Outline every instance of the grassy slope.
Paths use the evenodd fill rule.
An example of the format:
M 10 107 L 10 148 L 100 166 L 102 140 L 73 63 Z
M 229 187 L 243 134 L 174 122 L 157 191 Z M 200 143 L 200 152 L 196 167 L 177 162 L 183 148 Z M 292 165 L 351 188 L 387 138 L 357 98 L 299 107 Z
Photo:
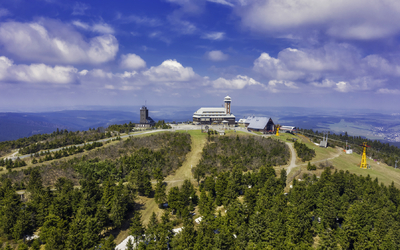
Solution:
M 191 152 L 188 153 L 185 160 L 180 168 L 172 175 L 170 175 L 165 178 L 165 182 L 167 182 L 167 194 L 169 189 L 175 186 L 182 186 L 184 179 L 189 179 L 193 180 L 191 169 L 191 166 L 196 166 L 200 160 L 201 156 L 202 150 L 206 142 L 207 134 L 202 133 L 198 130 L 189 130 L 188 132 L 191 136 Z M 142 217 L 143 225 L 147 225 L 151 215 L 154 211 L 160 219 L 164 211 L 158 207 L 153 198 L 139 197 L 139 203 L 143 204 Z M 126 238 L 129 234 L 129 230 L 125 229 L 120 231 L 115 240 L 117 244 Z M 155 186 L 155 181 L 153 184 L 153 189 Z M 184 133 L 184 131 L 178 131 Z
M 378 178 L 378 180 L 386 185 L 390 185 L 393 181 L 396 187 L 400 189 L 400 169 L 395 169 L 382 163 L 379 164 L 373 160 L 367 159 L 368 164 L 373 168 L 369 169 L 360 169 L 359 166 L 361 159 L 361 155 L 354 153 L 350 155 L 345 154 L 341 148 L 320 148 L 313 143 L 307 138 L 301 135 L 297 137 L 289 134 L 282 134 L 279 138 L 274 136 L 274 137 L 284 141 L 288 138 L 300 138 L 309 148 L 313 148 L 316 152 L 316 155 L 311 162 L 312 164 L 319 165 L 319 163 L 324 162 L 328 159 L 336 169 L 341 170 L 348 171 L 355 174 L 365 176 L 370 175 L 372 179 Z M 312 171 L 306 171 L 307 163 L 303 163 L 299 158 L 296 162 L 299 166 L 292 171 L 288 177 L 293 175 L 301 169 L 302 174 L 296 178 L 301 178 L 303 173 L 309 173 L 316 174 L 317 176 L 321 174 L 322 170 Z
M 379 163 L 372 161 L 374 160 L 367 159 L 367 163 L 371 165 L 371 169 L 360 169 L 359 166 L 361 159 L 361 155 L 356 154 L 352 153 L 354 154 L 348 155 L 344 154 L 339 157 L 332 160 L 334 167 L 340 170 L 345 170 L 343 171 L 349 170 L 349 172 L 365 176 L 370 175 L 372 179 L 378 178 L 379 182 L 381 182 L 385 185 L 390 185 L 393 181 L 397 188 L 400 188 L 400 169 L 395 169 L 383 163 L 377 164 Z

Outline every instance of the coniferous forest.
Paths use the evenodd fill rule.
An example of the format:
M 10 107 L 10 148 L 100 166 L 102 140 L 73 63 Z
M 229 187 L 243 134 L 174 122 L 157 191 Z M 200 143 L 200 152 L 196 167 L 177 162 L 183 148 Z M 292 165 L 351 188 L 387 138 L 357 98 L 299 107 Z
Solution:
M 191 171 L 194 173 L 194 177 L 199 180 L 205 176 L 211 174 L 215 175 L 222 171 L 228 171 L 236 167 L 244 171 L 257 169 L 264 165 L 277 166 L 286 164 L 290 156 L 287 146 L 282 142 L 270 138 L 266 138 L 251 136 L 235 136 L 208 136 L 209 143 L 203 149 L 201 162 Z
M 388 187 L 369 177 L 364 177 L 327 167 L 320 177 L 305 174 L 301 180 L 294 180 L 288 187 L 286 171 L 282 169 L 277 176 L 274 166 L 286 163 L 289 157 L 287 147 L 281 142 L 271 139 L 243 136 L 215 136 L 210 138 L 203 150 L 200 162 L 193 170 L 195 174 L 202 168 L 202 173 L 197 180 L 185 180 L 180 187 L 175 186 L 168 189 L 164 178 L 180 167 L 190 149 L 191 136 L 185 133 L 163 133 L 144 137 L 131 138 L 106 148 L 94 149 L 83 157 L 6 174 L 1 177 L 0 194 L 0 248 L 5 249 L 115 249 L 113 232 L 129 227 L 128 232 L 135 240 L 128 243 L 128 249 L 345 249 L 400 249 L 400 243 L 400 192 L 393 184 Z M 151 214 L 147 224 L 143 224 L 142 209 L 139 198 L 145 196 L 155 199 L 162 214 Z M 54 175 L 54 181 L 44 180 L 57 170 L 71 172 L 71 175 Z M 35 233 L 40 237 L 33 240 L 26 240 Z M 27 190 L 23 196 L 17 193 L 17 189 Z M 181 228 L 180 232 L 173 233 L 172 228 Z
M 39 134 L 28 137 L 21 138 L 13 141 L 8 141 L 0 142 L 0 157 L 10 152 L 14 149 L 19 149 L 20 154 L 33 154 L 42 150 L 46 150 L 58 148 L 70 145 L 79 144 L 91 141 L 95 141 L 100 139 L 107 138 L 111 137 L 111 133 L 101 133 L 94 129 L 90 129 L 87 131 L 79 131 L 73 132 L 65 130 L 58 130 L 50 134 Z

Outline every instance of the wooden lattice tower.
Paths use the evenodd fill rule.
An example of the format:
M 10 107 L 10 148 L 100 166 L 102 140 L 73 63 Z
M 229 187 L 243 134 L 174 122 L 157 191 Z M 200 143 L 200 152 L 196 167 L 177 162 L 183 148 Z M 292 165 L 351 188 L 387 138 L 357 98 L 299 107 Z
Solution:
M 369 168 L 368 167 L 367 163 L 366 148 L 369 147 L 366 142 L 363 142 L 363 145 L 359 145 L 363 147 L 363 152 L 361 161 L 360 168 L 365 169 Z

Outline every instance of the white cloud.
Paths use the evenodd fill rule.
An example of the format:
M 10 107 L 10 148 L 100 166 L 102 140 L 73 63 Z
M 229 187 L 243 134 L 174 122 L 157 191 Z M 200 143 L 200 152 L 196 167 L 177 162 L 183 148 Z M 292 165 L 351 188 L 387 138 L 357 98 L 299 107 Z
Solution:
M 223 40 L 225 36 L 225 33 L 223 32 L 209 32 L 211 33 L 207 33 L 203 34 L 202 38 L 204 39 L 215 40 Z
M 88 42 L 77 32 L 69 26 L 57 21 L 47 19 L 37 22 L 30 23 L 12 22 L 8 22 L 0 23 L 0 43 L 6 51 L 18 57 L 26 60 L 39 61 L 47 63 L 103 63 L 114 59 L 118 49 L 118 40 L 112 35 L 108 34 L 91 38 Z
M 10 15 L 10 13 L 7 9 L 3 8 L 0 8 L 0 17 L 6 16 Z
M 188 0 L 165 0 L 167 1 L 178 5 L 182 7 L 181 8 L 177 13 L 181 12 L 184 13 L 197 14 L 202 12 L 204 8 L 205 0 L 198 0 L 194 1 Z
M 235 5 L 225 0 L 208 0 L 206 1 L 220 4 L 225 5 L 232 7 Z
M 142 86 L 147 84 L 147 82 L 144 82 L 136 71 L 126 71 L 122 73 L 115 73 L 106 71 L 102 69 L 94 69 L 90 70 L 84 70 L 79 73 L 79 79 L 83 86 L 88 88 L 117 90 L 121 90 L 125 91 L 141 89 Z
M 345 44 L 329 44 L 320 48 L 314 49 L 294 49 L 288 48 L 279 52 L 276 58 L 272 57 L 267 53 L 263 53 L 254 62 L 253 70 L 259 73 L 269 80 L 283 81 L 287 81 L 305 84 L 320 88 L 331 88 L 341 92 L 346 92 L 358 90 L 368 90 L 380 87 L 390 79 L 395 78 L 400 76 L 400 65 L 394 61 L 390 61 L 378 55 L 371 55 L 364 57 L 352 46 Z
M 193 34 L 197 31 L 197 27 L 192 23 L 188 21 L 184 20 L 177 19 L 173 18 L 168 18 L 168 19 L 173 27 L 173 29 L 174 29 L 183 34 Z
M 204 6 L 205 0 L 190 1 L 186 0 L 166 0 L 169 2 L 174 3 L 180 6 L 180 8 L 174 11 L 166 17 L 169 22 L 171 29 L 176 31 L 182 34 L 192 34 L 196 33 L 198 29 L 195 24 L 185 19 L 185 17 L 189 16 L 198 15 L 204 10 Z
M 383 75 L 385 75 L 400 76 L 400 65 L 398 65 L 391 63 L 386 59 L 378 55 L 369 55 L 363 59 L 363 66 L 372 70 L 379 72 Z
M 109 25 L 104 23 L 98 23 L 91 25 L 87 24 L 87 23 L 76 20 L 71 23 L 77 27 L 94 32 L 100 33 L 103 34 L 114 34 L 115 32 L 113 28 Z
M 352 86 L 347 82 L 341 81 L 337 83 L 336 82 L 336 87 L 335 89 L 340 92 L 349 92 L 352 88 Z
M 223 53 L 223 52 L 219 50 L 214 50 L 216 51 L 211 51 L 207 53 L 206 54 L 208 59 L 214 61 L 223 61 L 228 59 L 229 57 L 228 55 Z
M 383 38 L 393 36 L 400 32 L 400 2 L 397 0 L 387 0 L 383 1 L 369 0 L 338 0 L 334 1 L 328 0 L 305 0 L 301 1 L 293 0 L 261 0 L 257 1 L 242 1 L 242 6 L 238 6 L 236 10 L 242 20 L 243 24 L 253 30 L 263 32 L 279 34 L 302 34 L 319 31 L 338 38 L 363 40 Z
M 175 60 L 165 60 L 161 65 L 154 67 L 154 66 L 149 69 L 142 74 L 147 76 L 150 81 L 159 82 L 181 82 L 193 80 L 199 77 L 193 70 L 191 67 L 183 67 L 180 63 Z
M 339 92 L 344 92 L 342 93 L 357 91 L 362 91 L 374 89 L 381 87 L 386 81 L 386 80 L 379 79 L 375 79 L 369 76 L 365 76 L 363 77 L 359 77 L 351 79 L 344 81 L 339 81 L 337 82 L 330 79 L 325 79 L 321 81 L 323 82 L 312 82 L 311 85 L 320 88 L 331 88 Z
M 140 56 L 133 54 L 127 54 L 121 56 L 121 62 L 120 66 L 123 68 L 130 69 L 138 69 L 146 67 L 146 63 Z
M 87 10 L 91 7 L 90 6 L 84 3 L 78 2 L 76 2 L 73 9 L 72 15 L 84 15 L 86 10 Z
M 268 86 L 265 88 L 269 91 L 275 93 L 281 92 L 283 90 L 288 89 L 286 88 L 293 89 L 298 89 L 297 85 L 293 82 L 289 81 L 277 80 L 271 80 L 268 82 Z
M 36 83 L 66 84 L 76 82 L 76 77 L 77 69 L 73 67 L 69 66 L 57 66 L 51 67 L 44 64 L 19 65 L 15 65 L 13 61 L 4 56 L 0 56 L 0 81 L 5 82 L 13 82 Z
M 151 18 L 143 16 L 131 15 L 127 17 L 121 16 L 121 15 L 117 18 L 123 22 L 132 22 L 142 25 L 153 27 L 161 26 L 162 24 L 162 23 L 159 19 Z
M 283 80 L 281 79 L 288 80 L 296 80 L 302 78 L 304 75 L 304 73 L 300 71 L 288 69 L 286 62 L 278 58 L 274 58 L 272 57 L 267 53 L 262 53 L 260 57 L 255 60 L 253 69 L 257 72 L 258 72 L 269 78 L 273 78 Z
M 379 89 L 377 92 L 377 93 L 382 94 L 387 94 L 400 95 L 400 90 L 398 89 L 393 89 L 381 88 L 383 89 Z
M 162 32 L 158 31 L 153 31 L 155 32 L 151 32 L 149 35 L 150 38 L 154 38 L 159 39 L 159 40 L 164 42 L 168 44 L 172 41 L 171 40 L 165 36 Z
M 326 79 L 322 80 L 322 82 L 311 82 L 312 85 L 316 87 L 323 88 L 330 88 L 336 85 L 337 84 L 333 81 L 329 79 Z
M 236 78 L 231 79 L 229 80 L 221 77 L 216 80 L 213 81 L 212 84 L 214 88 L 223 89 L 242 89 L 246 87 L 246 86 L 250 86 L 255 85 L 264 86 L 264 85 L 247 76 L 245 76 L 237 75 Z
M 302 79 L 308 81 L 313 81 L 321 78 L 321 76 L 328 75 L 332 73 L 346 74 L 349 75 L 356 74 L 355 70 L 358 68 L 360 63 L 362 63 L 362 58 L 359 52 L 354 47 L 347 44 L 328 44 L 320 48 L 314 49 L 296 49 L 288 48 L 279 52 L 277 58 L 270 57 L 270 55 L 266 53 L 262 53 L 260 57 L 254 62 L 254 70 L 268 77 L 286 80 L 298 80 Z

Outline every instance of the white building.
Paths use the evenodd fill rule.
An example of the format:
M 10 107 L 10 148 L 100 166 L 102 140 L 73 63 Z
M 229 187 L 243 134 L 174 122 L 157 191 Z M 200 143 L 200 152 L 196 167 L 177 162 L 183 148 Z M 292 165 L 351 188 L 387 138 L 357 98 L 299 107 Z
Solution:
M 231 112 L 231 97 L 227 96 L 224 99 L 224 107 L 203 107 L 196 111 L 193 115 L 193 122 L 195 123 L 206 124 L 222 124 L 223 121 L 227 121 L 229 125 L 234 125 L 235 123 L 235 117 Z

